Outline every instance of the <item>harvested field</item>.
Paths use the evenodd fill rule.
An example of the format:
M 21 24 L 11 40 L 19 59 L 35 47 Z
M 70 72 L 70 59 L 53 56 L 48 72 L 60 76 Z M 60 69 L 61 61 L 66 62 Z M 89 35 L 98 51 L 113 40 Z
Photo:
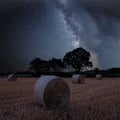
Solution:
M 33 90 L 35 82 L 38 78 L 18 78 L 17 81 L 10 81 L 12 82 L 7 81 L 7 78 L 0 78 L 0 120 L 120 120 L 120 78 L 102 78 L 104 79 L 99 81 L 95 79 L 97 78 L 86 78 L 85 80 L 85 84 L 72 84 L 71 79 L 73 78 L 64 78 L 70 87 L 71 96 L 69 105 L 65 108 L 48 110 L 49 109 L 45 109 L 36 102 L 33 97 Z

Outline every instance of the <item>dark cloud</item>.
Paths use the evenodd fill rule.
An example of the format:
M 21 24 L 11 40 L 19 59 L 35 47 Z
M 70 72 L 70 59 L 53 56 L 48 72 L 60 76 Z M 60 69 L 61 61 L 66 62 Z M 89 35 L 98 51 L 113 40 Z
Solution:
M 88 0 L 84 1 L 80 0 L 82 1 L 74 1 L 70 4 L 66 4 L 60 1 L 58 1 L 59 7 L 65 17 L 64 17 L 67 23 L 74 35 L 77 41 L 82 41 L 80 42 L 84 44 L 80 44 L 80 46 L 83 46 L 90 50 L 95 56 L 101 67 L 104 68 L 115 67 L 120 66 L 120 62 L 117 61 L 116 58 L 120 59 L 120 56 L 118 52 L 117 54 L 117 50 L 120 50 L 120 46 L 117 44 L 120 43 L 120 25 L 119 16 L 116 16 L 116 14 L 111 14 L 119 10 L 116 6 L 115 8 L 116 2 L 110 1 L 86 1 Z M 114 11 L 111 10 L 115 9 L 114 10 Z
M 71 0 L 72 5 L 75 6 L 80 7 L 78 8 L 82 7 L 86 9 L 86 10 L 92 14 L 95 13 L 95 12 L 99 14 L 99 13 L 104 14 L 106 15 L 115 17 L 120 19 L 120 6 L 119 8 L 120 4 L 120 0 Z
M 120 0 L 60 0 L 34 0 L 36 1 L 30 0 L 18 0 L 14 1 L 10 0 L 2 0 L 0 3 L 0 61 L 1 67 L 7 70 L 23 70 L 27 68 L 29 63 L 32 59 L 36 57 L 40 57 L 44 59 L 49 59 L 52 57 L 58 57 L 62 58 L 65 53 L 73 49 L 79 45 L 86 48 L 86 49 L 90 50 L 93 56 L 93 61 L 100 64 L 102 68 L 116 67 L 120 66 L 120 56 L 118 51 L 120 50 L 120 9 L 119 4 L 120 6 Z
M 28 34 L 32 34 L 32 29 L 31 27 L 35 25 L 36 22 L 40 22 L 40 23 L 45 20 L 41 19 L 44 18 L 45 9 L 45 5 L 44 2 L 37 2 L 11 1 L 6 1 L 6 0 L 0 2 L 0 40 L 0 63 L 1 63 L 0 67 L 5 69 L 7 70 L 11 69 L 12 70 L 22 69 L 26 67 L 26 65 L 24 65 L 24 63 L 29 58 L 25 58 L 25 55 L 30 54 L 27 52 L 26 54 L 26 45 L 30 38 L 26 36 L 31 36 Z M 40 19 L 38 21 L 38 14 Z M 34 18 L 33 16 L 34 14 Z
M 0 30 L 2 31 L 0 34 L 1 34 L 0 49 L 0 63 L 1 63 L 0 67 L 6 70 L 24 70 L 28 68 L 29 67 L 29 63 L 33 58 L 38 57 L 42 58 L 43 59 L 49 59 L 52 57 L 58 57 L 62 58 L 65 53 L 73 48 L 70 42 L 70 39 L 69 34 L 66 34 L 66 29 L 63 22 L 64 22 L 62 17 L 56 9 L 53 2 L 49 1 L 35 2 L 30 1 L 25 3 L 21 2 L 18 4 L 17 2 L 13 2 L 13 4 L 11 8 L 7 7 L 7 11 L 6 9 L 6 5 L 3 7 L 0 18 L 1 29 Z

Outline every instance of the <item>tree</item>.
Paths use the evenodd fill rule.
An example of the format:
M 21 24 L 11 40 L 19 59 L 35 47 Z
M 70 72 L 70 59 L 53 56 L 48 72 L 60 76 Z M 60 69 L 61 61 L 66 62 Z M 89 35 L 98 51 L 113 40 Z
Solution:
M 35 58 L 35 60 L 34 58 L 32 62 L 30 62 L 30 66 L 31 65 L 29 69 L 36 73 L 37 74 L 39 74 L 44 73 L 49 71 L 49 66 L 48 61 L 42 60 L 39 58 Z
M 120 68 L 111 68 L 106 71 L 110 74 L 119 74 L 120 72 Z
M 89 61 L 91 56 L 90 53 L 83 48 L 80 47 L 75 49 L 74 50 L 67 53 L 66 54 L 63 59 L 63 61 L 66 65 L 70 65 L 74 68 L 76 72 L 80 72 L 80 70 L 85 69 L 87 69 L 87 67 L 92 67 L 92 62 Z
M 95 68 L 94 70 L 95 74 L 100 74 L 101 70 L 99 68 Z
M 55 72 L 57 72 L 61 71 L 61 69 L 65 67 L 65 66 L 61 59 L 57 59 L 53 57 L 52 59 L 48 61 L 49 63 L 50 68 Z

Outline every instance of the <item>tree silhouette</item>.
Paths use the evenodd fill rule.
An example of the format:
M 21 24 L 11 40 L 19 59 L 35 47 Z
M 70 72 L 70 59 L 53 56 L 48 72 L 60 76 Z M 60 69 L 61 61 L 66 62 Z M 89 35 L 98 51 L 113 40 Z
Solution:
M 102 71 L 98 68 L 95 68 L 94 70 L 95 74 L 100 74 L 101 72 Z
M 74 50 L 67 53 L 66 54 L 63 59 L 63 60 L 66 65 L 70 65 L 74 68 L 76 72 L 80 72 L 81 69 L 84 69 L 88 67 L 92 67 L 92 62 L 89 61 L 91 56 L 90 57 L 90 53 L 83 48 L 80 47 L 75 49 Z
M 48 61 L 42 60 L 40 58 L 36 58 L 34 59 L 32 60 L 34 61 L 30 62 L 31 67 L 30 65 L 29 71 L 30 70 L 31 70 L 37 74 L 46 73 L 44 72 L 49 72 L 49 66 Z
M 61 59 L 57 59 L 53 57 L 52 59 L 48 61 L 49 63 L 50 68 L 55 72 L 60 72 L 62 68 L 66 67 L 65 66 Z
M 111 68 L 106 71 L 110 74 L 119 74 L 120 72 L 120 68 Z
M 52 58 L 52 59 L 48 61 L 42 60 L 40 58 L 36 58 L 31 61 L 33 62 L 30 62 L 30 66 L 29 70 L 33 72 L 37 75 L 50 72 L 61 72 L 61 69 L 65 67 L 65 66 L 61 59 Z

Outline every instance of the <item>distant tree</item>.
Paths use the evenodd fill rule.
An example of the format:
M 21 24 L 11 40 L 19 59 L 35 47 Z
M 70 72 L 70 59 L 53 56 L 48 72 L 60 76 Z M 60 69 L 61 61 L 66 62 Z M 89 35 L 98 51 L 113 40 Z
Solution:
M 111 68 L 106 71 L 110 74 L 120 74 L 120 68 Z
M 100 72 L 101 72 L 99 68 L 95 68 L 94 70 L 95 74 L 100 74 Z
M 49 66 L 51 70 L 52 68 L 53 72 L 57 72 L 61 71 L 61 69 L 65 67 L 65 66 L 61 59 L 57 59 L 53 57 L 52 59 L 47 62 L 49 62 Z
M 36 58 L 31 61 L 33 62 L 30 62 L 30 66 L 29 70 L 30 70 L 36 73 L 37 74 L 39 74 L 44 73 L 49 71 L 49 66 L 48 61 L 42 60 L 40 58 Z
M 85 69 L 87 69 L 87 67 L 92 67 L 92 65 L 93 67 L 92 62 L 89 61 L 91 56 L 90 53 L 83 48 L 80 47 L 75 49 L 74 50 L 67 53 L 66 54 L 63 59 L 64 63 L 67 65 L 72 65 L 72 66 L 75 70 L 76 72 L 80 72 L 80 70 Z

